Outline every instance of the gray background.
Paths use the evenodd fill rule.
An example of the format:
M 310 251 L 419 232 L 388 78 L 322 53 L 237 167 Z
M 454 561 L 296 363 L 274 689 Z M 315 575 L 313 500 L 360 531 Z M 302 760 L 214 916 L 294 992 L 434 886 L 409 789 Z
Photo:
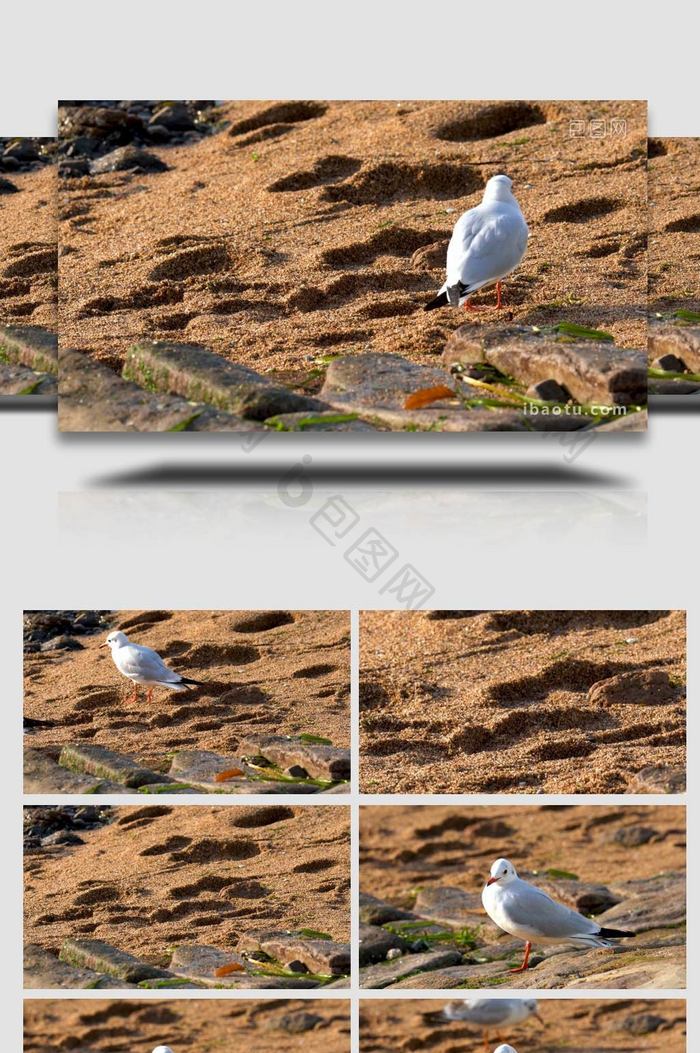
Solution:
M 329 498 L 342 495 L 358 518 L 357 533 L 376 529 L 397 551 L 395 567 L 409 562 L 435 587 L 428 606 L 470 608 L 604 607 L 688 608 L 692 690 L 697 678 L 697 456 L 700 413 L 696 402 L 655 408 L 648 436 L 599 437 L 586 448 L 544 436 L 387 436 L 379 442 L 350 443 L 337 436 L 271 436 L 249 453 L 235 436 L 58 436 L 50 411 L 0 410 L 0 487 L 3 509 L 1 645 L 5 953 L 0 960 L 8 1048 L 20 1049 L 20 811 L 21 613 L 22 607 L 393 607 L 381 590 L 385 578 L 368 583 L 344 557 L 347 542 L 330 545 L 310 522 Z M 697 92 L 698 16 L 687 3 L 665 2 L 650 15 L 632 3 L 514 3 L 415 5 L 394 2 L 233 4 L 124 1 L 110 4 L 69 2 L 14 5 L 2 15 L 0 135 L 53 135 L 56 98 L 287 98 L 291 97 L 482 98 L 649 98 L 651 135 L 700 134 Z M 698 967 L 691 940 L 691 983 Z M 697 722 L 690 706 L 691 740 Z

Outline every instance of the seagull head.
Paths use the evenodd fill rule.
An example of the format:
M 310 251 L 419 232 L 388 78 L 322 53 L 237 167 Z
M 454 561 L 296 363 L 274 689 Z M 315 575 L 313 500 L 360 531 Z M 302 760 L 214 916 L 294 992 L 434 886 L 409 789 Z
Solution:
M 525 999 L 523 1002 L 524 1008 L 527 1010 L 528 1014 L 533 1014 L 542 1025 L 544 1023 L 538 1011 L 538 1004 L 536 999 Z
M 153 1053 L 174 1053 L 169 1046 L 160 1045 L 153 1050 Z
M 490 876 L 486 883 L 487 887 L 497 883 L 503 887 L 517 878 L 517 873 L 512 863 L 508 860 L 504 858 L 500 858 L 493 863 L 490 870 Z
M 129 643 L 128 637 L 122 631 L 114 631 L 109 634 L 103 646 L 109 646 L 112 650 L 123 646 Z M 160 1049 L 167 1049 L 167 1047 L 160 1047 Z
M 512 1046 L 505 1044 L 501 1044 L 495 1051 L 495 1053 L 518 1053 Z
M 503 174 L 499 174 L 492 177 L 487 181 L 483 197 L 483 201 L 509 201 L 513 200 L 512 187 L 512 180 L 507 176 Z

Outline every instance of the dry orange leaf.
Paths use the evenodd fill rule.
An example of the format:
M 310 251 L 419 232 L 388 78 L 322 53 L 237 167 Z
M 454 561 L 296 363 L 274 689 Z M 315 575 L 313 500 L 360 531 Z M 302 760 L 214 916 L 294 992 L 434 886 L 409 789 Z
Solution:
M 214 781 L 219 782 L 224 782 L 234 778 L 242 776 L 245 774 L 243 770 L 238 768 L 231 768 L 220 772 L 215 775 Z
M 216 969 L 214 975 L 217 977 L 223 977 L 236 972 L 245 971 L 243 965 L 233 961 L 232 963 L 222 966 Z
M 433 402 L 446 398 L 454 397 L 457 393 L 452 389 L 443 385 L 430 388 L 422 389 L 412 394 L 406 398 L 404 405 L 404 409 L 419 409 L 429 405 Z

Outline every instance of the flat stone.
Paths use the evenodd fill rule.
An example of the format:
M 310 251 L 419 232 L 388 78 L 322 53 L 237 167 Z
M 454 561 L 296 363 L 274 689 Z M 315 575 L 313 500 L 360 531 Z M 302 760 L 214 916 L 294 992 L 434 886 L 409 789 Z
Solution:
M 78 968 L 60 960 L 55 954 L 36 944 L 27 944 L 24 949 L 24 989 L 33 989 L 60 988 L 64 989 L 125 988 L 135 989 L 135 984 L 104 978 L 100 973 L 90 969 Z
M 314 988 L 318 986 L 318 981 L 308 980 L 303 977 L 296 978 L 252 975 L 249 971 L 252 966 L 239 953 L 205 945 L 183 945 L 175 948 L 169 967 L 173 974 L 202 982 L 208 986 L 252 989 L 305 988 Z M 235 963 L 245 966 L 243 972 L 233 972 L 227 976 L 216 976 L 216 970 Z
M 128 170 L 144 172 L 162 172 L 168 170 L 168 165 L 153 153 L 133 145 L 127 145 L 118 148 L 92 162 L 90 166 L 90 171 L 92 175 Z
M 597 433 L 612 432 L 645 432 L 648 427 L 648 411 L 645 409 L 640 411 L 612 417 L 603 421 L 603 423 L 592 425 Z
M 316 793 L 316 787 L 282 782 L 252 780 L 245 776 L 260 775 L 240 758 L 216 754 L 215 752 L 202 750 L 183 750 L 174 755 L 169 774 L 175 782 L 185 782 L 205 792 L 228 793 L 232 794 L 309 793 Z M 240 768 L 244 773 L 244 777 L 233 777 L 224 781 L 217 781 L 216 774 Z
M 392 989 L 431 989 L 444 990 L 469 986 L 469 981 L 479 981 L 473 986 L 482 986 L 483 982 L 502 973 L 503 969 L 503 962 L 494 962 L 476 965 L 457 965 L 407 977 L 391 985 Z
M 87 939 L 69 939 L 64 941 L 60 951 L 60 960 L 82 969 L 87 969 L 133 983 L 137 983 L 143 980 L 172 977 L 172 972 L 149 965 L 101 940 Z
M 125 793 L 129 791 L 122 785 L 90 775 L 79 774 L 65 769 L 47 755 L 36 749 L 24 749 L 24 794 L 64 794 Z
M 60 430 L 78 432 L 108 432 L 117 431 L 162 432 L 186 430 L 205 407 L 191 405 L 186 400 L 166 395 L 156 395 L 124 380 L 111 370 L 78 351 L 61 351 L 60 362 L 58 418 Z
M 328 788 L 320 792 L 324 794 L 341 795 L 346 795 L 351 793 L 352 787 L 350 782 L 342 782 Z
M 379 430 L 373 425 L 359 419 L 343 420 L 343 417 L 352 417 L 354 414 L 345 414 L 330 410 L 314 414 L 306 413 L 293 413 L 279 414 L 266 421 L 267 426 L 282 431 L 305 432 L 327 431 L 342 432 L 375 432 Z
M 661 323 L 651 325 L 649 331 L 648 345 L 650 358 L 655 359 L 661 358 L 666 355 L 672 355 L 680 361 L 690 373 L 700 373 L 700 326 L 690 326 Z
M 268 430 L 263 424 L 256 421 L 248 420 L 236 415 L 217 410 L 207 406 L 196 416 L 187 429 L 188 432 L 267 432 Z
M 631 790 L 637 793 L 660 794 L 675 794 L 684 793 L 686 789 L 686 771 L 680 767 L 666 766 L 647 766 L 633 776 Z
M 560 879 L 553 881 L 537 878 L 537 886 L 553 897 L 587 916 L 598 915 L 618 904 L 621 896 L 615 894 L 604 885 L 588 883 L 572 879 Z
M 659 669 L 645 669 L 620 674 L 594 683 L 587 692 L 587 700 L 589 704 L 603 707 L 621 704 L 652 705 L 664 704 L 678 700 L 683 694 L 671 681 L 667 673 Z
M 414 973 L 428 973 L 433 970 L 457 964 L 462 961 L 462 956 L 459 952 L 451 950 L 432 950 L 428 952 L 413 954 L 408 954 L 399 959 L 368 966 L 360 970 L 360 987 L 370 989 L 381 989 L 390 986 Z
M 183 396 L 192 401 L 204 402 L 224 411 L 240 415 L 247 419 L 262 421 L 277 414 L 289 412 L 327 410 L 329 406 L 318 399 L 299 395 L 245 366 L 233 363 L 221 356 L 199 345 L 164 342 L 142 342 L 129 349 L 123 369 L 123 377 L 156 391 Z
M 287 966 L 296 961 L 303 963 L 310 972 L 325 975 L 347 975 L 350 971 L 351 957 L 350 944 L 327 940 L 302 937 L 291 935 L 277 935 L 260 939 L 260 949 L 276 960 Z
M 3 357 L 14 363 L 23 365 L 39 373 L 58 374 L 58 342 L 56 334 L 37 326 L 8 326 L 0 328 L 0 358 Z
M 73 771 L 95 775 L 120 783 L 128 787 L 137 788 L 149 783 L 163 783 L 163 775 L 144 768 L 130 758 L 100 746 L 79 743 L 63 746 L 59 760 L 60 765 Z
M 700 382 L 696 381 L 672 380 L 661 380 L 649 378 L 648 385 L 649 395 L 682 395 L 693 394 L 700 391 Z
M 12 363 L 6 363 L 0 360 L 0 395 L 7 396 L 26 396 L 51 392 L 42 389 L 47 378 L 45 374 L 38 373 L 26 367 Z
M 239 747 L 242 753 L 249 756 L 260 754 L 282 770 L 297 764 L 306 771 L 310 777 L 335 781 L 350 779 L 350 750 L 321 744 L 309 743 L 285 736 L 263 735 L 256 734 L 245 737 Z
M 620 900 L 618 904 L 597 918 L 601 925 L 632 931 L 638 934 L 659 929 L 676 929 L 686 922 L 686 895 L 685 876 L 681 873 L 667 873 L 652 877 L 627 882 L 615 888 Z
M 483 920 L 483 908 L 480 895 L 466 892 L 458 888 L 446 886 L 435 886 L 422 889 L 418 894 L 414 907 L 415 913 L 421 917 L 453 927 L 474 926 L 477 914 L 479 923 Z
M 385 960 L 388 952 L 393 949 L 405 950 L 408 946 L 407 941 L 399 936 L 389 932 L 380 927 L 361 923 L 359 933 L 359 961 L 361 965 L 371 964 Z
M 442 368 L 418 365 L 396 354 L 367 353 L 339 357 L 329 364 L 321 396 L 337 409 L 381 422 L 395 429 L 455 431 L 527 430 L 521 412 L 508 410 L 466 409 L 449 400 L 436 403 L 423 409 L 405 410 L 406 397 L 421 390 L 440 386 L 455 387 L 455 381 Z
M 554 335 L 535 332 L 529 327 L 516 326 L 493 329 L 466 324 L 453 331 L 448 339 L 443 355 L 443 364 L 448 370 L 457 365 L 467 366 L 485 361 L 501 372 L 512 376 L 528 386 L 547 380 L 554 380 L 565 388 L 578 403 L 606 405 L 619 404 L 623 405 L 645 403 L 647 391 L 647 364 L 644 352 L 619 348 L 609 342 L 587 341 L 564 341 Z
M 382 925 L 390 922 L 402 920 L 418 920 L 415 913 L 395 907 L 361 890 L 359 896 L 359 913 L 360 921 L 368 925 Z

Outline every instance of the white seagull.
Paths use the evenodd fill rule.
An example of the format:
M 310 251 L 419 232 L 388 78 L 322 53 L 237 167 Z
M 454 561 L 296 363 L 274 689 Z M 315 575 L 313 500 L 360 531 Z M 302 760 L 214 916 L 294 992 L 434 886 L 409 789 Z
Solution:
M 127 701 L 135 701 L 138 697 L 138 686 L 148 687 L 147 700 L 151 701 L 154 687 L 158 686 L 174 691 L 183 691 L 193 686 L 203 686 L 202 682 L 185 677 L 169 668 L 154 649 L 131 642 L 124 632 L 116 631 L 109 634 L 104 645 L 110 647 L 112 660 L 120 673 L 132 681 L 135 685 L 134 693 Z
M 443 1019 L 450 1021 L 465 1021 L 483 1029 L 484 1047 L 488 1047 L 489 1033 L 493 1031 L 497 1034 L 501 1028 L 510 1027 L 520 1023 L 533 1014 L 542 1022 L 538 1012 L 536 999 L 512 998 L 483 998 L 475 997 L 449 1003 L 442 1012 Z
M 525 253 L 529 232 L 526 222 L 512 191 L 512 181 L 508 176 L 500 174 L 492 177 L 487 182 L 481 203 L 461 215 L 454 228 L 447 252 L 447 279 L 434 299 L 424 306 L 427 311 L 443 306 L 464 307 L 471 310 L 476 309 L 469 303 L 469 296 L 478 290 L 496 283 L 497 308 L 501 308 L 501 281 L 519 265 Z
M 482 903 L 491 920 L 507 933 L 525 942 L 525 954 L 523 964 L 512 972 L 527 970 L 532 943 L 571 943 L 579 948 L 614 947 L 614 940 L 635 935 L 631 932 L 602 927 L 596 922 L 556 901 L 536 887 L 519 878 L 513 865 L 508 859 L 500 858 L 494 862 L 482 894 Z

